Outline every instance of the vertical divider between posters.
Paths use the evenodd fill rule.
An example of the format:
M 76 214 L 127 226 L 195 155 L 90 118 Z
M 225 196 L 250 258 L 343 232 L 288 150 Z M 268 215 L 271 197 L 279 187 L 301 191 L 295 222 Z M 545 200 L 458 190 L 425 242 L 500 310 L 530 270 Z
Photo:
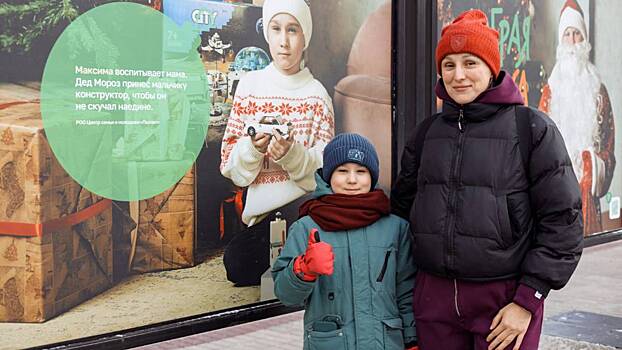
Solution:
M 400 31 L 398 20 L 399 6 L 402 2 L 398 0 L 392 1 L 391 26 L 391 137 L 391 184 L 395 183 L 398 173 L 398 162 L 399 164 L 398 151 L 400 148 L 401 137 L 399 135 L 399 126 L 397 116 L 398 109 L 397 106 L 397 92 L 398 94 L 397 77 L 398 63 L 399 53 L 397 49 L 398 38 L 398 34 Z
M 434 44 L 436 40 L 436 11 L 437 0 L 428 1 L 422 0 L 415 1 L 397 0 L 394 4 L 393 45 L 393 52 L 395 53 L 393 78 L 395 79 L 394 86 L 393 146 L 393 156 L 392 179 L 396 178 L 399 170 L 401 154 L 410 131 L 426 117 L 435 113 L 435 106 L 433 90 L 436 79 L 436 70 L 434 64 Z
M 198 177 L 196 161 L 192 164 L 193 180 L 193 206 L 196 210 L 198 203 L 198 185 L 197 177 Z M 195 237 L 193 241 L 193 251 L 195 255 L 196 260 L 196 253 L 198 250 L 198 212 L 193 215 L 193 229 Z
M 435 45 L 437 41 L 437 1 L 420 1 L 417 1 L 417 17 L 416 31 L 418 34 L 416 37 L 416 48 L 417 52 L 415 64 L 416 70 L 415 82 L 416 82 L 416 107 L 415 121 L 417 124 L 427 117 L 436 112 L 436 107 L 434 89 L 437 74 L 434 62 Z
M 595 43 L 595 28 L 597 24 L 596 25 L 595 16 L 595 10 L 596 4 L 595 6 L 596 1 L 590 1 L 589 4 L 589 15 L 590 13 L 589 20 L 589 33 L 588 35 L 589 39 L 588 39 L 590 43 Z M 591 62 L 595 62 L 595 49 L 590 50 L 590 56 L 589 58 Z

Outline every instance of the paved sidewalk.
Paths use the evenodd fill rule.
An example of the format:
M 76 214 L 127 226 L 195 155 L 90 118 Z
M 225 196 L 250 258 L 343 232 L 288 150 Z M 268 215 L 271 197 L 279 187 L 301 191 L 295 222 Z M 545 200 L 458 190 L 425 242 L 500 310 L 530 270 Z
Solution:
M 226 350 L 249 349 L 275 350 L 302 349 L 302 320 L 303 312 L 300 311 L 267 319 L 185 337 L 138 348 L 145 350 L 160 350 L 181 349 L 196 350 L 203 349 Z
M 540 350 L 604 350 L 615 349 L 615 347 L 600 345 L 598 340 L 611 342 L 611 337 L 598 338 L 591 342 L 582 341 L 581 335 L 570 321 L 566 324 L 559 321 L 559 316 L 575 311 L 579 311 L 610 316 L 616 319 L 622 319 L 622 295 L 620 291 L 622 284 L 622 240 L 585 249 L 581 262 L 567 287 L 560 291 L 552 291 L 546 302 L 544 330 L 540 345 Z M 283 350 L 302 349 L 302 311 L 195 335 L 141 347 L 146 350 L 191 349 L 225 349 L 229 350 L 248 349 Z M 603 329 L 603 325 L 587 324 L 597 330 L 622 340 L 622 329 Z M 549 334 L 572 333 L 574 339 L 550 335 Z M 590 333 L 590 328 L 583 328 Z M 622 348 L 622 343 L 617 347 Z

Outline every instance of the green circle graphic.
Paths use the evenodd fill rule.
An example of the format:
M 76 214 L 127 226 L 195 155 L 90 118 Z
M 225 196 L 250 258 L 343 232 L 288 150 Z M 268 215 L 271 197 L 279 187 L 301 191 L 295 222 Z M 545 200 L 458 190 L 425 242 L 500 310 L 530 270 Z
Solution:
M 153 197 L 169 188 L 182 178 L 196 159 L 204 141 L 209 122 L 210 103 L 208 83 L 202 62 L 195 48 L 199 45 L 199 35 L 188 26 L 180 27 L 161 13 L 146 6 L 130 3 L 112 3 L 97 7 L 81 15 L 66 28 L 54 46 L 46 64 L 41 86 L 41 107 L 44 129 L 53 152 L 66 171 L 85 188 L 99 195 L 116 200 L 132 201 Z M 178 47 L 192 47 L 186 51 L 180 51 Z M 186 40 L 192 45 L 178 45 Z

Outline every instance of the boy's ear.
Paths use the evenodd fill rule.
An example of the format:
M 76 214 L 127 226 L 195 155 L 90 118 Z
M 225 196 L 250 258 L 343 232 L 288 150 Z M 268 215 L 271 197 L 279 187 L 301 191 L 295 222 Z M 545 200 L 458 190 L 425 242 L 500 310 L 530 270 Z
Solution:
M 328 181 L 324 180 L 323 172 L 323 168 L 319 168 L 318 170 L 317 168 L 317 173 L 323 181 L 324 182 L 327 184 L 328 188 L 331 188 L 330 181 Z

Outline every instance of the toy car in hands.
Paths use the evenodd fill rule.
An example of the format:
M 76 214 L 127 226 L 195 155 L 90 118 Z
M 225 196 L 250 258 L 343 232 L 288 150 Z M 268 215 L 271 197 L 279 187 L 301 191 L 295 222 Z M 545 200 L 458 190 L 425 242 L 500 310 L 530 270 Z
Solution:
M 273 135 L 273 130 L 276 130 L 283 138 L 287 139 L 291 123 L 283 124 L 278 116 L 263 116 L 259 122 L 253 121 L 246 122 L 245 129 L 248 135 L 252 137 L 259 133 L 264 133 L 269 135 Z

